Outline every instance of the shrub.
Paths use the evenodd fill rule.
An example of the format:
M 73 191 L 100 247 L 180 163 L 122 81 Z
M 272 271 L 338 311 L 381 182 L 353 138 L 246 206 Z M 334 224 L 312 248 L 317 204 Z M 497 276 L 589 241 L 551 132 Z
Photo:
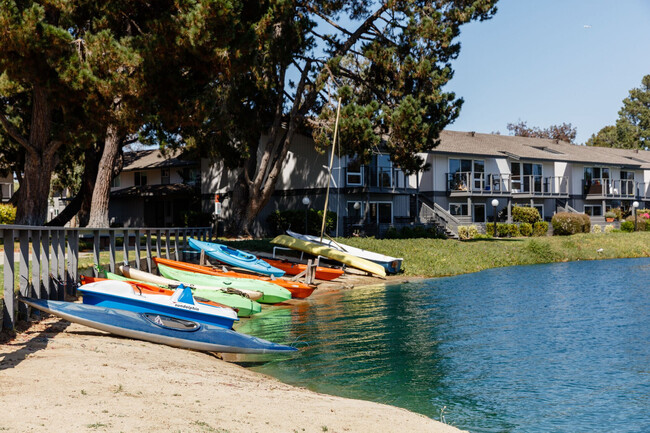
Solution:
M 634 222 L 632 221 L 625 221 L 623 222 L 622 222 L 620 227 L 621 231 L 626 232 L 633 232 L 634 230 Z
M 15 222 L 16 214 L 16 208 L 9 204 L 0 204 L 0 224 L 12 224 Z
M 546 236 L 548 233 L 548 226 L 549 226 L 548 222 L 543 221 L 539 221 L 534 224 L 533 229 L 533 236 Z
M 479 235 L 479 231 L 477 226 L 475 225 L 470 225 L 468 229 L 468 235 L 470 239 L 474 239 L 475 238 Z
M 636 224 L 636 230 L 639 231 L 644 231 L 648 229 L 647 227 L 648 223 L 649 220 L 645 219 L 641 215 L 637 215 Z M 634 227 L 635 221 L 635 220 L 634 216 L 628 216 L 625 221 L 626 222 L 630 222 L 632 223 L 632 227 Z
M 493 237 L 495 234 L 495 223 L 486 223 L 486 235 L 490 237 Z M 498 237 L 498 234 L 497 235 Z
M 519 225 L 519 230 L 522 236 L 532 236 L 533 232 L 533 225 L 530 223 L 524 222 Z
M 539 212 L 536 208 L 530 207 L 526 207 L 516 206 L 512 208 L 512 217 L 514 222 L 519 222 L 533 224 L 541 219 Z
M 602 229 L 600 225 L 593 225 L 592 227 L 592 231 L 594 234 L 598 234 L 602 233 Z
M 604 218 L 612 218 L 616 219 L 617 217 L 616 213 L 610 210 L 611 211 L 607 211 L 604 216 L 606 217 Z
M 585 214 L 563 212 L 559 212 L 554 215 L 552 219 L 553 230 L 555 235 L 570 235 L 578 233 L 589 233 L 591 230 L 591 222 L 589 216 Z
M 466 226 L 462 226 L 462 225 L 457 227 L 458 235 L 460 240 L 465 240 L 469 239 L 469 228 Z
M 508 234 L 512 237 L 519 237 L 520 235 L 520 233 L 519 228 L 517 224 L 507 224 L 508 226 Z
M 623 217 L 623 213 L 621 208 L 620 207 L 618 208 L 614 208 L 609 210 L 615 214 L 615 219 L 617 220 L 621 220 Z
M 267 217 L 266 221 L 272 234 L 282 234 L 288 229 L 300 232 L 303 232 L 305 228 L 305 209 L 301 210 L 287 210 L 281 211 L 277 210 L 273 212 Z M 320 234 L 323 211 L 317 211 L 313 209 L 309 209 L 307 213 L 307 230 L 308 234 Z M 337 215 L 335 212 L 327 211 L 326 231 L 331 231 L 335 228 Z
M 615 227 L 612 225 L 606 225 L 604 231 L 606 234 L 611 233 L 615 230 Z
M 497 233 L 498 237 L 506 237 L 508 236 L 509 232 L 508 224 L 504 223 L 497 223 Z

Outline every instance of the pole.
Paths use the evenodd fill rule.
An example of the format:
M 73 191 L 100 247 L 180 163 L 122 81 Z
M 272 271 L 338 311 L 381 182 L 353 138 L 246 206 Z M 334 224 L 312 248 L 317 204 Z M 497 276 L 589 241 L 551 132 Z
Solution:
M 335 151 L 338 132 L 338 127 L 340 114 L 341 102 L 341 97 L 338 101 L 337 114 L 335 124 L 335 129 L 334 133 L 333 144 L 329 167 L 328 172 L 328 180 L 326 193 L 326 197 L 321 228 L 320 238 L 320 242 L 322 243 L 325 226 L 328 204 L 330 187 L 331 181 L 331 173 Z

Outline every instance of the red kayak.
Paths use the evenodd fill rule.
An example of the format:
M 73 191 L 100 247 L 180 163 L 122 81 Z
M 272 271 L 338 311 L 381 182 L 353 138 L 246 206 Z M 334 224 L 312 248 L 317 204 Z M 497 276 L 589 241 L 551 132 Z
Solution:
M 306 270 L 307 266 L 306 264 L 293 263 L 287 260 L 282 260 L 262 258 L 265 261 L 274 267 L 282 270 L 289 275 L 297 275 Z M 331 268 L 318 266 L 316 269 L 315 278 L 328 281 L 335 279 L 344 274 L 343 270 L 339 268 Z
M 216 268 L 161 258 L 155 256 L 153 259 L 155 263 L 159 263 L 176 269 L 203 274 L 225 277 L 251 279 L 269 282 L 280 286 L 290 291 L 293 298 L 306 298 L 310 296 L 316 288 L 316 286 L 295 281 L 291 281 L 279 278 L 272 279 L 271 277 L 261 276 L 231 271 L 223 271 Z

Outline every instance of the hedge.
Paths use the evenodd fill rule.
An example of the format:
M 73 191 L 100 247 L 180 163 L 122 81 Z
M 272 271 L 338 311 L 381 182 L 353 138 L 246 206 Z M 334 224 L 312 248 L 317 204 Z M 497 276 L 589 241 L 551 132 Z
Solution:
M 591 233 L 591 221 L 588 215 L 579 213 L 559 212 L 554 215 L 551 222 L 553 227 L 553 235 L 570 235 L 578 233 Z
M 16 208 L 9 204 L 0 204 L 0 224 L 14 224 L 16 216 Z
M 549 225 L 548 222 L 544 221 L 539 221 L 533 224 L 533 236 L 546 236 L 548 233 L 548 229 Z
M 512 218 L 514 222 L 526 223 L 533 224 L 541 219 L 539 212 L 536 208 L 532 207 L 528 207 L 514 206 L 512 209 Z

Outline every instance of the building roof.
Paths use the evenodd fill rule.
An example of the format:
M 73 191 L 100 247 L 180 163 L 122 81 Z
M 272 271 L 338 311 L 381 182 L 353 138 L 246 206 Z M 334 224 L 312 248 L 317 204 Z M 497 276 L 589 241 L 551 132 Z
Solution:
M 476 155 L 516 159 L 561 161 L 605 165 L 610 165 L 633 168 L 650 168 L 650 152 L 641 150 L 637 152 L 630 150 L 605 148 L 577 145 L 557 140 L 503 135 L 453 131 L 443 130 L 440 135 L 440 145 L 433 150 L 433 152 L 467 155 Z
M 154 150 L 148 150 L 129 152 L 124 152 L 124 162 L 123 171 L 127 171 L 148 169 L 170 167 L 177 167 L 197 165 L 197 160 L 185 160 L 182 156 L 182 150 L 166 150 L 165 155 L 158 149 Z

